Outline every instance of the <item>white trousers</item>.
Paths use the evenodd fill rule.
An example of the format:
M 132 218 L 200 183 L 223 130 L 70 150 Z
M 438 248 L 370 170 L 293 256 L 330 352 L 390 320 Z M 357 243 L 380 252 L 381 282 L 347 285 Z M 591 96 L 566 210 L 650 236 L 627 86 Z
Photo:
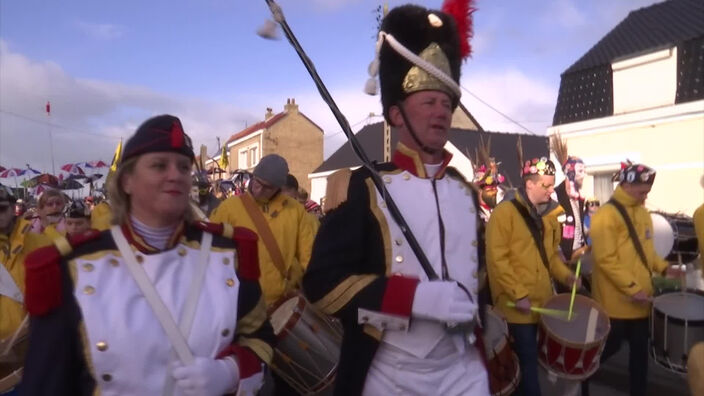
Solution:
M 476 348 L 470 347 L 460 353 L 456 349 L 451 353 L 437 357 L 433 352 L 429 357 L 419 358 L 409 354 L 397 348 L 382 342 L 369 369 L 362 394 L 366 396 L 411 395 L 427 396 L 434 395 L 452 396 L 456 395 L 483 396 L 489 396 L 489 384 L 486 369 Z

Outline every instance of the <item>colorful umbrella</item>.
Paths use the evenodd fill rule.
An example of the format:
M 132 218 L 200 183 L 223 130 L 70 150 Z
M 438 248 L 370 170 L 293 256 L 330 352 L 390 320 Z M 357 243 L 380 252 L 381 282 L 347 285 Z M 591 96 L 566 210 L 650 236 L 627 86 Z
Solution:
M 11 168 L 5 170 L 0 173 L 0 178 L 5 178 L 21 176 L 25 173 L 24 169 L 15 168 Z
M 41 172 L 30 167 L 28 163 L 26 166 L 28 168 L 24 171 L 26 172 L 30 172 L 39 175 L 37 174 L 41 174 Z
M 100 160 L 96 161 L 92 161 L 83 163 L 85 167 L 90 168 L 97 168 L 108 167 L 108 165 L 104 162 Z
M 0 168 L 0 172 L 2 172 L 6 170 L 6 168 L 2 167 L 1 165 Z
M 59 188 L 63 190 L 70 190 L 79 189 L 83 188 L 83 185 L 79 182 L 73 179 L 67 179 L 60 183 Z
M 41 184 L 45 185 L 49 187 L 55 187 L 59 186 L 59 181 L 57 177 L 53 175 L 44 173 L 46 174 L 41 174 L 30 179 L 28 185 L 30 187 L 36 186 Z
M 81 175 L 85 174 L 83 170 L 80 168 L 78 163 L 69 163 L 62 166 L 61 169 L 62 170 L 72 174 L 81 174 Z

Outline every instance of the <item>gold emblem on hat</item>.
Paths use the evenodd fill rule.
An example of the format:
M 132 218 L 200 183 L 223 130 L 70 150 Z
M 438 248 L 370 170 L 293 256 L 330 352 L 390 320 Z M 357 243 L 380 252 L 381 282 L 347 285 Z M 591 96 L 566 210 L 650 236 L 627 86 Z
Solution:
M 429 90 L 438 90 L 446 93 L 451 97 L 456 97 L 456 93 L 444 83 L 421 68 L 417 66 L 412 66 L 404 78 L 402 85 L 404 93 L 409 94 L 420 91 Z M 438 44 L 433 42 L 420 53 L 419 57 L 433 65 L 446 75 L 451 76 L 449 60 Z

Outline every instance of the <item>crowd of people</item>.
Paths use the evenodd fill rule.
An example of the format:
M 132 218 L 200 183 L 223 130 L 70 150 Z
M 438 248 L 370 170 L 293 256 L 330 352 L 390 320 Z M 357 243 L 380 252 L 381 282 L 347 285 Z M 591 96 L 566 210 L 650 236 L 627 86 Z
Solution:
M 453 112 L 460 102 L 460 64 L 466 55 L 452 15 L 407 4 L 390 10 L 381 23 L 374 77 L 378 74 L 384 117 L 399 136 L 391 162 L 338 171 L 329 177 L 324 207 L 310 200 L 289 171 L 287 160 L 276 154 L 263 156 L 236 194 L 226 194 L 193 171 L 195 158 L 191 142 L 178 117 L 160 114 L 143 122 L 127 142 L 116 171 L 108 176 L 106 199 L 69 200 L 59 190 L 45 190 L 28 209 L 7 190 L 0 189 L 0 362 L 2 369 L 0 394 L 41 395 L 215 395 L 230 394 L 293 395 L 325 391 L 340 395 L 541 395 L 541 369 L 574 381 L 572 390 L 589 394 L 588 377 L 628 341 L 630 394 L 645 395 L 648 382 L 648 318 L 653 297 L 652 276 L 678 277 L 681 270 L 656 254 L 652 239 L 653 226 L 644 204 L 657 172 L 644 164 L 624 164 L 614 177 L 619 186 L 605 204 L 581 196 L 586 167 L 557 136 L 552 147 L 566 180 L 556 186 L 557 165 L 547 158 L 520 158 L 522 184 L 509 192 L 487 146 L 475 163 L 475 178 L 470 182 L 449 165 L 452 155 L 445 150 Z M 540 326 L 544 306 L 559 292 L 577 291 L 594 300 L 607 319 L 608 336 L 577 376 L 541 362 L 545 339 Z M 516 355 L 516 372 L 497 368 L 489 316 L 498 318 L 507 328 L 506 341 Z M 336 346 L 331 376 L 312 376 L 317 361 L 310 351 L 325 343 Z M 340 339 L 324 339 L 326 329 L 307 321 L 305 330 L 296 327 L 308 313 L 342 329 Z M 704 244 L 704 208 L 694 216 L 700 244 Z M 280 324 L 271 313 L 288 308 L 293 319 Z M 588 277 L 577 269 L 588 255 L 594 261 Z M 280 363 L 293 361 L 302 370 L 293 374 Z M 309 302 L 304 308 L 286 305 L 292 299 Z M 299 355 L 282 347 L 292 339 Z

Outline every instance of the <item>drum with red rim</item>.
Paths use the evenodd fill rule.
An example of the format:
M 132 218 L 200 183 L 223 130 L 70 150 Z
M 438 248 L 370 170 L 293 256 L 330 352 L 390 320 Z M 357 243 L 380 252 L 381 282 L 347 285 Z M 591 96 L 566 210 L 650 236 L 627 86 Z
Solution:
M 494 309 L 487 309 L 483 332 L 483 337 L 484 345 L 487 357 L 487 367 L 490 385 L 490 391 L 492 396 L 504 396 L 511 395 L 518 385 L 520 380 L 520 368 L 518 359 L 516 355 L 512 350 L 510 346 L 509 339 L 508 327 L 505 320 Z
M 541 315 L 538 330 L 538 359 L 541 365 L 549 372 L 563 378 L 575 380 L 583 380 L 595 373 L 599 366 L 599 362 L 610 328 L 610 322 L 607 314 L 593 299 L 580 295 L 576 295 L 573 310 L 573 316 L 570 321 L 566 317 Z M 545 303 L 544 308 L 565 311 L 569 310 L 570 298 L 570 293 L 554 295 Z

